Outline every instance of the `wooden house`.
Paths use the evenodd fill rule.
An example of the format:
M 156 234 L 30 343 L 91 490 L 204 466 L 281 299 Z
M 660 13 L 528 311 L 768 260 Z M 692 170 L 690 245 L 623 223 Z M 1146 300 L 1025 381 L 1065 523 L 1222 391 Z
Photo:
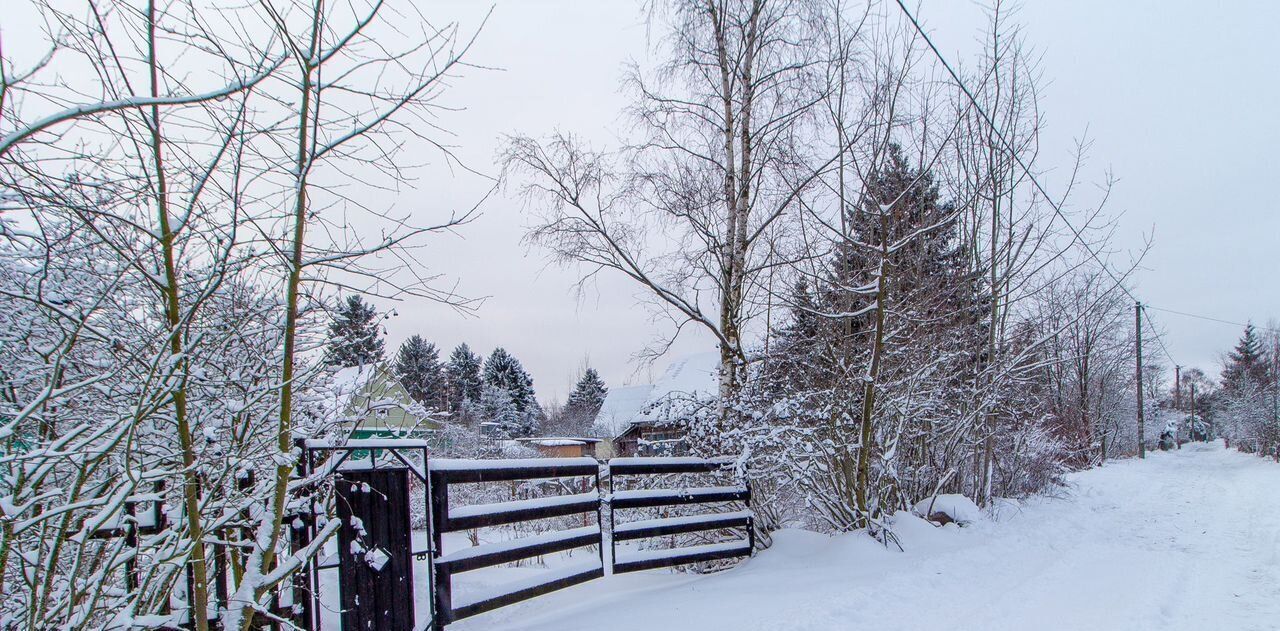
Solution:
M 597 457 L 596 446 L 603 441 L 597 438 L 577 437 L 535 437 L 513 439 L 518 443 L 535 449 L 541 457 Z
M 400 381 L 385 364 L 340 368 L 331 375 L 324 403 L 342 426 L 348 429 L 350 439 L 420 436 L 441 427 L 440 422 L 432 418 L 430 413 L 414 401 Z
M 611 389 L 597 418 L 597 426 L 611 430 L 614 436 L 612 448 L 613 455 L 621 457 L 633 456 L 682 455 L 688 452 L 679 410 L 687 403 L 713 400 L 718 389 L 719 353 L 706 353 L 687 357 L 672 362 L 654 384 Z

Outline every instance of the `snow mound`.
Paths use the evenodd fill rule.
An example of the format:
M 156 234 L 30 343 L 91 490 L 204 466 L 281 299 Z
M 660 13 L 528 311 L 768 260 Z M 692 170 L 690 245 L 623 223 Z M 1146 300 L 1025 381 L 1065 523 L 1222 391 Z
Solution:
M 970 499 L 960 494 L 945 494 L 922 500 L 914 506 L 913 511 L 918 515 L 928 518 L 937 513 L 943 513 L 952 521 L 961 524 L 971 523 L 983 519 L 983 514 L 980 508 Z
M 928 542 L 938 533 L 938 528 L 932 523 L 912 513 L 904 511 L 896 511 L 891 517 L 890 522 L 894 536 L 907 548 L 911 544 Z

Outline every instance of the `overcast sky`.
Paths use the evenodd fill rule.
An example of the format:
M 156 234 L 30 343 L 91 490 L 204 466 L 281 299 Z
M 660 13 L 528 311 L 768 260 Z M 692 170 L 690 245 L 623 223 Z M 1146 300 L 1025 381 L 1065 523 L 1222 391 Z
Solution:
M 1277 121 L 1280 2 L 1185 0 L 1028 0 L 1017 14 L 1029 43 L 1041 53 L 1045 81 L 1040 104 L 1046 121 L 1039 164 L 1050 192 L 1057 195 L 1076 141 L 1087 132 L 1092 144 L 1085 181 L 1101 182 L 1109 169 L 1119 179 L 1108 207 L 1119 216 L 1114 257 L 1122 264 L 1150 238 L 1153 244 L 1136 278 L 1137 294 L 1147 303 L 1175 361 L 1217 375 L 1220 354 L 1234 343 L 1240 328 L 1154 310 L 1160 308 L 1259 324 L 1280 315 L 1277 251 L 1280 235 L 1275 191 L 1280 125 Z M 433 237 L 421 259 L 435 272 L 457 281 L 465 295 L 489 297 L 477 315 L 468 317 L 429 302 L 378 303 L 399 314 L 388 321 L 389 350 L 415 332 L 439 344 L 444 355 L 463 340 L 483 354 L 504 345 L 531 371 L 541 400 L 562 399 L 586 360 L 612 385 L 648 381 L 652 376 L 632 356 L 662 332 L 637 305 L 635 288 L 617 277 L 601 276 L 585 295 L 574 294 L 575 271 L 547 265 L 544 252 L 527 248 L 521 241 L 529 222 L 518 199 L 499 193 L 482 205 L 483 216 L 454 235 Z M 452 132 L 457 155 L 471 168 L 496 177 L 495 154 L 504 134 L 544 135 L 558 129 L 582 136 L 598 148 L 615 147 L 624 125 L 619 80 L 624 62 L 648 63 L 648 37 L 640 0 L 501 0 L 492 5 L 474 0 L 420 0 L 422 12 L 438 24 L 457 19 L 465 30 L 477 28 L 491 7 L 493 12 L 470 56 L 471 62 L 491 69 L 469 69 L 446 94 L 445 103 L 462 109 L 442 115 L 438 123 Z M 412 224 L 428 224 L 453 210 L 469 208 L 489 190 L 493 181 L 447 168 L 435 154 L 405 156 L 406 162 L 434 161 L 411 186 L 396 194 L 370 193 L 373 205 L 412 215 Z M 954 63 L 972 63 L 985 20 L 981 5 L 963 0 L 924 0 L 915 10 L 939 48 Z M 39 31 L 17 6 L 0 23 L 9 44 L 43 51 Z M 689 334 L 672 351 L 672 356 L 715 350 L 710 338 Z
M 1137 278 L 1138 295 L 1152 306 L 1240 321 L 1280 317 L 1280 283 L 1276 282 L 1280 222 L 1274 189 L 1280 133 L 1277 121 L 1280 2 L 1030 1 L 1018 13 L 1029 40 L 1042 54 L 1046 82 L 1041 104 L 1047 119 L 1042 165 L 1062 171 L 1070 164 L 1072 144 L 1086 133 L 1093 142 L 1087 176 L 1098 183 L 1110 168 L 1119 179 L 1109 206 L 1120 217 L 1116 244 L 1121 262 L 1149 237 L 1154 243 Z M 404 303 L 389 326 L 391 344 L 417 332 L 448 349 L 465 340 L 483 354 L 500 344 L 520 358 L 533 375 L 541 399 L 562 398 L 587 358 L 612 386 L 651 378 L 631 357 L 659 332 L 636 305 L 634 289 L 619 278 L 603 277 L 582 300 L 573 291 L 574 272 L 547 265 L 543 252 L 527 248 L 521 241 L 528 220 L 518 199 L 500 194 L 485 203 L 483 216 L 455 237 L 440 238 L 425 258 L 437 271 L 459 277 L 466 292 L 490 297 L 474 319 L 428 304 Z M 540 135 L 558 129 L 580 134 L 602 148 L 613 144 L 624 124 L 618 78 L 625 61 L 647 61 L 647 33 L 638 1 L 564 2 L 517 0 L 497 2 L 472 60 L 502 70 L 469 72 L 450 94 L 450 101 L 465 108 L 444 121 L 455 131 L 459 154 L 473 166 L 494 174 L 493 157 L 501 135 L 516 132 Z M 1236 327 L 1151 311 L 1175 360 L 1217 374 L 1219 356 L 1240 334 Z M 951 0 L 926 0 L 917 11 L 932 36 L 952 62 L 972 59 L 984 16 L 979 5 Z M 434 176 L 402 203 L 414 206 L 463 205 L 483 191 L 482 181 Z M 451 2 L 425 8 L 475 25 L 484 11 L 474 2 Z M 691 335 L 673 355 L 715 349 L 708 339 Z
M 1087 133 L 1092 143 L 1085 181 L 1102 182 L 1108 169 L 1119 178 L 1108 207 L 1119 216 L 1114 257 L 1121 264 L 1150 238 L 1153 244 L 1136 278 L 1137 294 L 1147 303 L 1175 361 L 1217 375 L 1220 354 L 1234 343 L 1240 328 L 1154 310 L 1160 308 L 1259 324 L 1280 315 L 1280 283 L 1276 283 L 1280 224 L 1275 192 L 1280 126 L 1277 122 L 1280 3 L 1191 0 L 1028 0 L 1017 15 L 1029 43 L 1041 53 L 1045 81 L 1040 104 L 1046 121 L 1039 164 L 1050 192 L 1057 195 L 1076 141 Z M 519 200 L 500 193 L 486 200 L 481 217 L 454 235 L 433 237 L 421 259 L 468 295 L 489 297 L 477 315 L 469 317 L 428 302 L 378 303 L 399 314 L 388 321 L 390 350 L 415 332 L 439 344 L 444 355 L 463 340 L 483 354 L 504 345 L 531 371 L 541 400 L 562 399 L 587 360 L 613 385 L 647 381 L 667 363 L 662 359 L 652 372 L 632 361 L 634 355 L 662 332 L 637 305 L 635 288 L 617 277 L 603 276 L 582 296 L 573 292 L 577 271 L 546 264 L 545 254 L 521 243 L 529 221 Z M 544 135 L 558 129 L 575 133 L 599 148 L 614 148 L 625 124 L 619 81 L 625 62 L 649 63 L 649 41 L 640 0 L 501 0 L 492 5 L 472 0 L 420 0 L 422 12 L 438 24 L 457 19 L 465 30 L 476 28 L 493 8 L 469 60 L 488 69 L 469 69 L 446 94 L 444 103 L 461 109 L 440 116 L 459 157 L 472 169 L 496 177 L 495 154 L 504 134 Z M 493 181 L 445 167 L 437 154 L 405 156 L 406 162 L 434 161 L 401 193 L 370 193 L 373 205 L 412 215 L 411 224 L 428 224 L 452 210 L 469 208 L 489 190 Z M 963 0 L 924 0 L 915 10 L 944 55 L 954 63 L 972 63 L 985 20 L 981 5 Z M 0 24 L 9 44 L 43 51 L 38 28 L 21 11 L 7 13 Z M 715 350 L 712 340 L 692 333 L 672 350 L 671 356 Z

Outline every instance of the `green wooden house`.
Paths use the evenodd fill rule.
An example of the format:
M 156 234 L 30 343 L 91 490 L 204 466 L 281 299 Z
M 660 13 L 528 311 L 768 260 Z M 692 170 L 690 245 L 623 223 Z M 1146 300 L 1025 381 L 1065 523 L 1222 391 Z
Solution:
M 328 396 L 330 409 L 335 412 L 341 426 L 347 429 L 349 437 L 354 439 L 375 438 L 422 437 L 441 427 L 440 422 L 413 400 L 403 385 L 385 364 L 342 368 L 335 371 L 331 378 Z

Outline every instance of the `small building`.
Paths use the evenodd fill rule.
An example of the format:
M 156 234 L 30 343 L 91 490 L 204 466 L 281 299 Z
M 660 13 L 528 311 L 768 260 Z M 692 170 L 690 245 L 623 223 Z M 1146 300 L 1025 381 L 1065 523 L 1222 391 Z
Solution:
M 576 437 L 534 437 L 532 438 L 520 438 L 514 439 L 516 443 L 533 448 L 543 457 L 598 457 L 595 447 L 604 441 L 598 438 Z
M 688 449 L 683 428 L 673 424 L 663 424 L 649 420 L 640 420 L 630 424 L 626 430 L 614 439 L 614 449 L 618 457 L 649 456 L 673 456 L 686 454 Z
M 719 353 L 702 353 L 673 361 L 655 383 L 611 389 L 597 418 L 597 427 L 608 430 L 614 435 L 612 450 L 616 456 L 681 455 L 689 451 L 681 418 L 673 418 L 673 410 L 683 407 L 677 403 L 712 401 L 718 391 Z

